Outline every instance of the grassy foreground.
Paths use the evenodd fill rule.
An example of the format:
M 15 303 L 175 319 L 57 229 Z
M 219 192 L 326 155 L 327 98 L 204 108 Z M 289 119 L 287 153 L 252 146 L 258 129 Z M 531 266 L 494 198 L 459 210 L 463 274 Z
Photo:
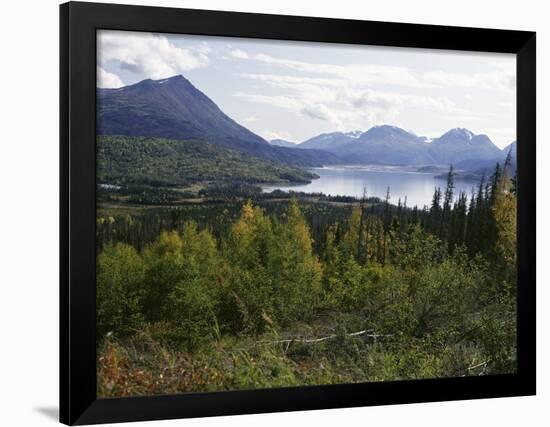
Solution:
M 98 369 L 98 395 L 105 397 L 163 394 L 330 384 L 483 375 L 492 372 L 491 362 L 480 348 L 470 342 L 449 344 L 444 344 L 436 337 L 420 338 L 381 336 L 369 331 L 355 331 L 356 335 L 342 331 L 313 338 L 304 338 L 318 335 L 309 326 L 306 331 L 311 334 L 297 339 L 285 338 L 274 332 L 254 337 L 222 337 L 196 352 L 179 351 L 161 344 L 151 336 L 150 331 L 141 331 L 131 339 L 122 341 L 107 338 L 101 346 Z

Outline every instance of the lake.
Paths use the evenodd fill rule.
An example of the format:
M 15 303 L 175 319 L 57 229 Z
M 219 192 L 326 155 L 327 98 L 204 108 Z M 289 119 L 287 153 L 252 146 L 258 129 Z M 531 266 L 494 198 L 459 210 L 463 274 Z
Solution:
M 278 189 L 286 191 L 291 190 L 305 192 L 321 192 L 327 195 L 341 195 L 362 197 L 364 187 L 366 187 L 368 197 L 375 196 L 384 200 L 388 186 L 390 187 L 391 203 L 397 204 L 400 197 L 402 201 L 407 197 L 407 206 L 412 207 L 416 205 L 421 208 L 425 205 L 430 205 L 433 197 L 434 189 L 439 186 L 444 191 L 446 184 L 446 179 L 436 178 L 436 173 L 421 173 L 416 171 L 417 167 L 373 166 L 346 166 L 315 168 L 308 169 L 321 177 L 308 184 L 266 186 L 263 191 L 268 192 Z M 472 191 L 479 183 L 475 181 L 455 180 L 455 196 L 458 196 L 459 192 L 465 191 L 469 198 Z

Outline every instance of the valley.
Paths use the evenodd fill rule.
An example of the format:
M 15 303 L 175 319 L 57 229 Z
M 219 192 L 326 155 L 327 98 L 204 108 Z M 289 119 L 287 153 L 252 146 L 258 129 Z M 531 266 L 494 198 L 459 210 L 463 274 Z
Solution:
M 298 144 L 279 139 L 270 142 L 236 122 L 182 75 L 160 80 L 149 79 L 117 89 L 98 89 L 96 225 L 97 281 L 97 391 L 99 398 L 128 396 L 512 373 L 516 370 L 515 262 L 516 222 L 515 144 L 501 151 L 488 138 L 457 127 L 432 140 L 393 126 L 381 125 L 362 131 L 325 133 Z

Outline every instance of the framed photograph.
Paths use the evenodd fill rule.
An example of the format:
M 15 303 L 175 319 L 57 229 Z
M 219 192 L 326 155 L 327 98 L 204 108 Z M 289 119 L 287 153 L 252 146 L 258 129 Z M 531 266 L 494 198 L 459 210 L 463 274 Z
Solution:
M 535 392 L 535 32 L 70 2 L 60 6 L 61 157 L 60 414 L 63 424 L 84 424 L 528 395 Z

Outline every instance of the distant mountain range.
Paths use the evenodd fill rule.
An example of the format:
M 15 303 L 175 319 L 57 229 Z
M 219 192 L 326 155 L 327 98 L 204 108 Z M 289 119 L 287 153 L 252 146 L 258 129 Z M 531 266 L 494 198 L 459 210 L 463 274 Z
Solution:
M 400 128 L 392 126 L 385 125 L 372 127 L 347 145 L 338 147 L 339 156 L 344 158 L 346 162 L 357 163 L 403 164 L 420 165 L 427 165 L 439 163 L 429 150 L 430 147 L 426 140 Z
M 269 141 L 269 144 L 276 146 L 292 148 L 296 148 L 297 146 L 297 144 L 293 142 L 287 141 L 283 139 L 273 139 Z
M 307 140 L 299 144 L 296 148 L 320 149 L 330 151 L 336 151 L 338 147 L 351 143 L 359 137 L 363 133 L 360 131 L 355 131 L 351 132 L 340 132 L 324 133 Z
M 436 160 L 441 163 L 447 164 L 470 160 L 483 160 L 496 159 L 502 156 L 502 151 L 485 135 L 476 135 L 467 129 L 457 128 L 449 131 L 440 137 L 433 140 L 430 144 L 430 151 Z
M 502 160 L 511 148 L 515 157 L 515 142 L 501 151 L 486 135 L 477 135 L 464 128 L 455 128 L 432 140 L 394 126 L 385 125 L 372 127 L 366 131 L 324 133 L 297 144 L 277 138 L 269 142 L 228 117 L 214 102 L 182 76 L 177 76 L 160 80 L 147 79 L 135 84 L 117 89 L 97 89 L 97 105 L 98 109 L 97 130 L 99 135 L 118 135 L 202 141 L 242 152 L 277 163 L 305 167 L 341 164 L 377 164 L 426 166 L 430 165 L 447 166 L 452 163 L 460 170 L 479 170 Z
M 323 150 L 334 153 L 346 163 L 351 164 L 369 164 L 422 165 L 448 165 L 452 163 L 481 160 L 493 160 L 501 158 L 503 152 L 485 135 L 476 135 L 466 129 L 460 128 L 452 129 L 438 138 L 431 140 L 394 126 L 383 125 L 373 127 L 362 133 L 357 131 L 350 133 L 339 132 L 325 133 L 298 144 L 297 148 L 305 148 Z

